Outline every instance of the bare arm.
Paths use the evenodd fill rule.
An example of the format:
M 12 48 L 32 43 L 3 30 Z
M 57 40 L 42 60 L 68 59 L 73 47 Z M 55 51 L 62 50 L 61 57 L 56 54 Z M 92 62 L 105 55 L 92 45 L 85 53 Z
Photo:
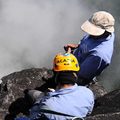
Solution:
M 79 44 L 74 45 L 72 44 L 67 44 L 63 47 L 70 47 L 74 49 L 78 48 Z
M 67 51 L 67 53 L 73 53 L 73 50 L 79 47 L 79 45 L 77 43 L 76 45 L 70 44 L 66 44 L 64 47 L 65 51 Z

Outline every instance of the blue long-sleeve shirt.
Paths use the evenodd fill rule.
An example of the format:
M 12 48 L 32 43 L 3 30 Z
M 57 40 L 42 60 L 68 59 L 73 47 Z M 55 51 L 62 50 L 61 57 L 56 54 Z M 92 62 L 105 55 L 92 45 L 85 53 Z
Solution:
M 54 92 L 50 92 L 48 96 L 47 96 L 41 101 L 39 106 L 36 106 L 31 109 L 30 115 L 30 119 L 32 120 L 36 120 L 40 118 L 41 114 L 39 111 L 40 108 L 45 109 L 53 110 L 57 112 L 61 112 L 67 114 L 74 115 L 72 116 L 84 117 L 88 114 L 92 112 L 94 104 L 94 97 L 93 92 L 89 89 L 85 87 L 81 86 L 78 86 L 76 83 L 75 85 L 66 89 L 59 89 Z M 63 120 L 70 119 L 70 117 L 56 115 L 50 114 L 45 114 L 47 118 L 49 118 L 51 120 Z
M 112 34 L 106 38 L 96 39 L 91 39 L 89 34 L 85 35 L 82 40 L 79 44 L 79 46 L 77 50 L 76 50 L 74 55 L 75 55 L 78 60 L 80 68 L 80 71 L 79 72 L 82 77 L 87 79 L 91 79 L 96 76 L 100 75 L 105 68 L 110 64 L 113 52 L 114 46 L 114 40 L 115 36 L 114 33 L 110 33 Z

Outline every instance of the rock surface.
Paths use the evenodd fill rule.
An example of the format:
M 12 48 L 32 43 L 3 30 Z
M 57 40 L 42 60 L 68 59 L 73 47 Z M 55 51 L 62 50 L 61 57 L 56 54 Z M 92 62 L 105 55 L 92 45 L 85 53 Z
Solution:
M 49 70 L 45 68 L 39 69 L 40 68 L 36 69 L 38 68 L 33 68 L 31 69 L 23 70 L 19 72 L 15 72 L 9 75 L 2 78 L 3 84 L 2 94 L 0 96 L 0 106 L 1 104 L 0 111 L 0 120 L 4 120 L 4 118 L 7 114 L 14 112 L 14 109 L 16 110 L 16 108 L 12 108 L 11 107 L 9 111 L 9 106 L 14 102 L 17 100 L 17 102 L 18 100 L 21 106 L 24 102 L 24 98 L 23 100 L 24 94 L 24 90 L 27 89 L 33 89 L 42 85 L 45 82 L 42 79 L 43 76 L 50 77 L 53 75 L 52 70 Z M 16 106 L 19 110 L 18 106 L 20 105 Z M 21 102 L 22 100 L 22 103 Z M 19 114 L 19 111 L 18 112 Z
M 3 83 L 2 86 L 0 97 L 0 120 L 12 120 L 13 117 L 19 117 L 20 115 L 24 115 L 27 117 L 29 107 L 30 107 L 28 103 L 25 101 L 24 96 L 24 91 L 27 89 L 33 89 L 42 85 L 44 82 L 42 79 L 43 76 L 47 77 L 51 77 L 53 74 L 52 70 L 51 69 L 41 68 L 31 68 L 33 69 L 29 69 L 23 70 L 19 72 L 15 72 L 9 75 L 2 78 Z M 86 117 L 85 120 L 119 120 L 120 116 L 120 102 L 119 104 L 120 98 L 120 90 L 116 90 L 112 92 L 108 93 L 107 92 L 103 86 L 98 82 L 97 82 L 89 87 L 93 92 L 95 96 L 95 106 L 93 111 L 91 115 Z M 17 115 L 14 115 L 15 114 Z
M 120 118 L 120 90 L 118 90 L 120 89 L 116 90 L 106 94 L 106 95 L 96 98 L 95 103 L 95 105 L 92 113 L 88 118 L 87 116 L 85 120 L 119 120 Z

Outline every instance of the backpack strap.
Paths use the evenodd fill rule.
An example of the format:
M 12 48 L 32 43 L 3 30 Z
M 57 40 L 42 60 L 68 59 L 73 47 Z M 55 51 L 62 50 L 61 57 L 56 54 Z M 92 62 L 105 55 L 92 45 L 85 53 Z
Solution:
M 73 117 L 73 119 L 71 120 L 76 120 L 74 119 L 81 120 L 85 120 L 83 118 L 74 116 L 72 115 L 67 114 L 55 111 L 47 109 L 40 109 L 39 111 L 43 113 L 47 113 L 52 114 L 64 116 Z

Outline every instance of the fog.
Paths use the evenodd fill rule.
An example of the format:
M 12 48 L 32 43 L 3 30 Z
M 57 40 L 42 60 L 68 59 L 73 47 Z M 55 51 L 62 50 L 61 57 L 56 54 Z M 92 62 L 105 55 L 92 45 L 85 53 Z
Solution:
M 119 87 L 120 82 L 119 81 L 119 67 L 120 69 L 119 60 L 120 55 L 119 52 L 119 44 L 120 46 L 119 37 L 119 31 L 120 25 L 118 24 L 120 19 L 118 15 L 120 10 L 118 6 L 119 6 L 119 2 L 110 0 L 105 2 L 102 0 L 97 1 L 93 0 L 0 0 L 0 77 L 10 74 L 14 72 L 35 67 L 36 68 L 40 68 L 45 67 L 51 69 L 53 64 L 53 60 L 57 53 L 64 52 L 63 46 L 68 43 L 76 44 L 85 34 L 80 28 L 83 22 L 87 20 L 93 13 L 100 10 L 104 10 L 110 12 L 114 16 L 116 20 L 115 30 L 116 37 L 115 44 L 115 48 L 111 64 L 105 71 L 98 79 L 106 88 L 109 91 Z

